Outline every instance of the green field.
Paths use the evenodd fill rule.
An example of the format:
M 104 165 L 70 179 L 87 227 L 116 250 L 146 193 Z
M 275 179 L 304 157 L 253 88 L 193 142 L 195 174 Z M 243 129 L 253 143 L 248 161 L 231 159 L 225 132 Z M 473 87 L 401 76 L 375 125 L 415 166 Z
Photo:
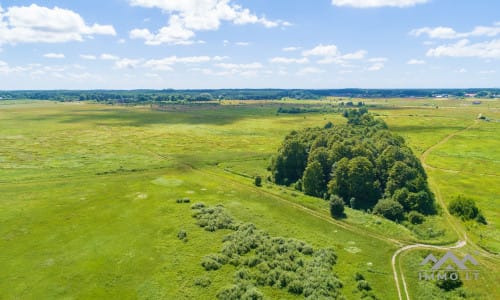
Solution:
M 347 210 L 347 218 L 339 221 L 330 218 L 327 202 L 266 181 L 260 189 L 253 184 L 253 176 L 268 177 L 266 167 L 286 134 L 295 129 L 325 125 L 329 120 L 335 124 L 344 123 L 345 119 L 333 109 L 337 103 L 333 100 L 302 102 L 313 107 L 331 107 L 332 111 L 301 114 L 275 114 L 280 105 L 298 105 L 281 101 L 226 102 L 221 105 L 172 105 L 167 111 L 153 111 L 148 107 L 128 107 L 82 103 L 64 103 L 44 101 L 0 101 L 0 299 L 214 299 L 218 291 L 233 280 L 234 266 L 224 266 L 220 271 L 206 272 L 201 265 L 202 256 L 220 251 L 225 230 L 207 232 L 196 225 L 190 207 L 191 203 L 221 204 L 238 220 L 250 222 L 273 235 L 302 240 L 317 248 L 333 247 L 338 257 L 334 270 L 344 285 L 340 292 L 348 299 L 360 299 L 353 273 L 362 272 L 378 299 L 398 299 L 390 262 L 392 255 L 402 245 L 420 242 L 443 245 L 455 243 L 459 238 L 456 232 L 465 233 L 474 244 L 459 252 L 472 252 L 480 263 L 481 279 L 464 285 L 470 299 L 499 299 L 500 292 L 494 283 L 499 281 L 498 254 L 489 259 L 477 251 L 500 252 L 498 197 L 500 193 L 500 139 L 500 101 L 487 101 L 475 106 L 467 100 L 365 100 L 372 112 L 384 119 L 393 131 L 403 136 L 418 156 L 430 149 L 425 159 L 431 186 L 438 199 L 446 203 L 460 193 L 475 199 L 489 224 L 466 223 L 442 213 L 411 229 L 360 211 Z M 400 262 L 414 299 L 425 297 L 444 297 L 437 287 L 419 282 L 413 271 L 421 259 L 421 250 L 404 253 Z M 270 299 L 301 299 L 282 289 L 259 288 Z M 211 285 L 205 288 L 195 285 L 195 278 L 210 277 Z M 181 229 L 188 233 L 188 242 L 182 242 L 176 236 Z M 479 113 L 486 115 L 491 121 L 475 121 Z M 190 198 L 190 204 L 176 204 L 178 198 Z

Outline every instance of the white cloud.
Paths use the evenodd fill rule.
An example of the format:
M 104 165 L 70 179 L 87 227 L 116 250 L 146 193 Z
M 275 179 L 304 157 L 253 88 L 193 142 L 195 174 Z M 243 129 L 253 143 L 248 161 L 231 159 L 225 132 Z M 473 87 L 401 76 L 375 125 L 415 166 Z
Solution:
M 376 58 L 371 58 L 367 60 L 370 62 L 387 62 L 388 60 L 387 58 L 383 57 L 374 57 Z
M 365 8 L 386 7 L 409 7 L 414 6 L 418 4 L 423 4 L 428 2 L 431 0 L 332 0 L 332 4 L 336 6 L 347 6 L 359 8 Z
M 307 68 L 303 68 L 297 72 L 297 75 L 303 75 L 316 74 L 320 74 L 325 72 L 324 70 L 314 67 L 305 67 Z
M 429 38 L 450 39 L 453 39 L 457 38 L 457 33 L 454 29 L 447 27 L 440 27 L 432 28 L 428 27 L 425 27 L 417 29 L 411 31 L 410 34 L 416 36 L 420 36 L 424 34 L 428 35 Z
M 65 58 L 65 55 L 61 53 L 47 53 L 43 55 L 45 58 L 59 59 L 61 59 Z
M 357 60 L 362 59 L 366 56 L 367 52 L 368 51 L 363 50 L 359 50 L 359 51 L 353 53 L 349 53 L 341 56 L 342 59 L 349 60 Z
M 80 55 L 80 58 L 87 60 L 95 60 L 98 58 L 94 55 L 87 55 L 84 54 Z
M 115 55 L 104 53 L 102 54 L 101 54 L 99 58 L 102 60 L 118 60 L 121 58 Z
M 291 46 L 292 47 L 288 47 L 282 48 L 282 51 L 289 52 L 297 51 L 301 49 L 301 47 L 297 47 Z
M 260 63 L 256 62 L 252 63 L 244 64 L 224 63 L 220 63 L 215 65 L 216 66 L 225 69 L 236 70 L 234 69 L 243 70 L 249 70 L 262 69 L 263 67 L 264 66 Z
M 115 29 L 110 25 L 101 25 L 99 24 L 87 25 L 82 17 L 73 11 L 57 7 L 51 8 L 44 7 L 33 4 L 29 6 L 13 6 L 6 9 L 8 10 L 0 10 L 0 44 L 6 43 L 10 44 L 43 42 L 46 43 L 57 43 L 73 41 L 82 41 L 85 37 L 91 38 L 95 35 L 116 35 Z
M 459 73 L 467 73 L 467 69 L 463 68 L 460 69 L 456 71 Z
M 303 51 L 302 54 L 305 56 L 318 56 L 331 57 L 338 56 L 340 53 L 336 45 L 323 45 L 321 44 L 312 49 Z
M 143 59 L 134 59 L 122 58 L 124 59 L 117 60 L 115 63 L 115 68 L 120 69 L 133 69 L 137 67 L 142 63 Z
M 149 8 L 158 8 L 170 15 L 168 25 L 160 29 L 158 33 L 154 34 L 147 29 L 135 29 L 130 32 L 130 38 L 144 39 L 148 45 L 171 44 L 191 44 L 196 31 L 209 30 L 217 30 L 223 21 L 229 22 L 240 25 L 249 24 L 260 24 L 268 28 L 280 26 L 290 26 L 290 23 L 279 20 L 272 21 L 264 17 L 259 17 L 246 8 L 232 3 L 231 0 L 129 0 L 131 5 Z
M 368 51 L 361 50 L 351 53 L 343 54 L 339 51 L 337 46 L 332 44 L 333 45 L 325 45 L 321 44 L 312 49 L 306 50 L 302 52 L 302 55 L 306 57 L 310 56 L 314 56 L 323 57 L 317 62 L 320 64 L 329 64 L 333 63 L 338 64 L 342 64 L 340 65 L 346 64 L 346 61 L 353 60 L 358 60 L 363 59 L 366 55 Z
M 437 39 L 461 39 L 471 37 L 479 37 L 483 36 L 488 37 L 493 37 L 500 34 L 500 24 L 495 22 L 494 26 L 477 26 L 472 30 L 468 32 L 460 33 L 449 27 L 434 27 L 436 28 L 425 27 L 417 29 L 410 31 L 410 35 L 417 36 L 426 35 L 430 38 Z
M 236 42 L 235 45 L 240 46 L 248 46 L 251 44 L 248 42 Z
M 268 60 L 272 63 L 285 64 L 294 64 L 292 63 L 300 64 L 304 64 L 309 62 L 308 58 L 304 57 L 299 59 L 300 58 L 291 58 L 279 57 L 275 57 Z
M 130 39 L 144 39 L 147 45 L 175 44 L 191 44 L 194 42 L 190 40 L 195 36 L 194 31 L 185 28 L 181 21 L 180 17 L 175 15 L 170 18 L 168 26 L 162 27 L 158 33 L 156 34 L 151 33 L 148 29 L 133 29 L 130 33 Z
M 211 59 L 214 61 L 220 61 L 225 60 L 230 58 L 227 56 L 215 56 Z
M 500 58 L 500 39 L 490 41 L 475 43 L 470 43 L 470 41 L 466 39 L 463 39 L 454 44 L 442 45 L 427 51 L 426 55 L 433 57 L 466 57 L 489 58 Z
M 183 57 L 171 56 L 161 59 L 152 59 L 145 62 L 144 65 L 146 67 L 154 69 L 154 70 L 169 71 L 173 70 L 172 65 L 179 63 L 188 63 L 186 64 L 199 63 L 208 62 L 212 59 L 208 56 L 197 56 Z
M 423 60 L 415 59 L 410 59 L 407 63 L 407 64 L 412 65 L 421 65 L 427 63 Z
M 382 62 L 377 62 L 375 63 L 366 69 L 369 71 L 378 71 L 384 68 L 385 64 Z

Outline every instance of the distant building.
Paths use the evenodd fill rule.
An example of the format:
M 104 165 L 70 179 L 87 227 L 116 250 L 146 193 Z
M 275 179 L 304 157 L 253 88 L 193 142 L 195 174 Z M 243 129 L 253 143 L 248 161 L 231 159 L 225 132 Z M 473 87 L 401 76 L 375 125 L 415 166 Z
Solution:
M 477 105 L 481 104 L 481 101 L 476 100 L 472 102 L 472 104 Z

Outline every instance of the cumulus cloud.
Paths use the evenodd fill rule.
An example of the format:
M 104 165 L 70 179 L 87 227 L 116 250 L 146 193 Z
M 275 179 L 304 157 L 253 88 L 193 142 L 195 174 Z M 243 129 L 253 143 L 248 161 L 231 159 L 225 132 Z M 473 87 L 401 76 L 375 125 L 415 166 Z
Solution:
M 415 59 L 410 59 L 407 63 L 407 64 L 412 65 L 421 65 L 427 63 L 423 60 Z
M 37 43 L 37 42 L 50 43 L 59 43 L 73 41 L 81 41 L 85 38 L 90 38 L 96 35 L 117 35 L 114 27 L 110 25 L 102 25 L 98 24 L 88 25 L 80 15 L 70 10 L 57 7 L 49 8 L 33 4 L 29 6 L 13 6 L 4 10 L 0 8 L 0 44 Z
M 122 58 L 124 59 L 120 59 L 115 62 L 115 68 L 118 69 L 133 69 L 138 67 L 143 61 L 143 59 L 136 59 Z
M 489 58 L 500 58 L 500 39 L 489 41 L 484 42 L 472 43 L 467 39 L 463 39 L 453 44 L 446 45 L 442 45 L 435 48 L 429 49 L 426 54 L 427 56 L 436 57 L 466 57 Z
M 302 75 L 319 74 L 324 73 L 325 71 L 321 69 L 314 67 L 305 67 L 307 68 L 303 68 L 297 72 L 297 75 Z
M 87 60 L 95 60 L 98 58 L 94 55 L 83 54 L 79 56 L 81 57 L 80 58 Z
M 282 51 L 288 52 L 297 51 L 303 48 L 299 47 L 291 46 L 289 47 L 282 48 Z
M 301 58 L 291 58 L 279 57 L 275 57 L 268 60 L 272 63 L 283 64 L 304 64 L 309 62 L 308 58 L 305 57 Z
M 163 0 L 129 0 L 131 6 L 136 6 L 150 8 L 158 8 L 170 15 L 168 25 L 160 29 L 157 33 L 153 33 L 148 29 L 133 29 L 130 33 L 130 37 L 134 39 L 144 39 L 146 44 L 150 45 L 171 44 L 191 44 L 196 31 L 218 30 L 223 21 L 239 25 L 250 24 L 260 24 L 268 28 L 280 26 L 290 26 L 290 23 L 279 20 L 270 20 L 264 17 L 259 17 L 246 8 L 239 5 L 233 4 L 231 0 L 171 0 L 167 1 Z
M 104 53 L 102 54 L 101 54 L 99 58 L 102 60 L 118 60 L 121 58 L 115 55 Z
M 336 6 L 346 6 L 358 8 L 366 8 L 387 7 L 409 7 L 414 6 L 418 4 L 423 4 L 428 2 L 431 0 L 332 0 L 332 4 Z
M 43 55 L 45 58 L 59 59 L 61 59 L 65 58 L 65 55 L 61 53 L 47 53 Z
M 385 66 L 386 65 L 382 62 L 377 62 L 375 63 L 366 69 L 369 71 L 378 71 L 384 68 Z
M 350 60 L 358 60 L 363 59 L 366 55 L 368 51 L 361 50 L 351 53 L 343 54 L 339 51 L 337 45 L 326 45 L 320 44 L 314 48 L 307 50 L 303 51 L 302 54 L 304 57 L 315 56 L 322 58 L 317 63 L 324 64 L 329 64 L 333 63 L 340 64 L 344 64 Z
M 153 59 L 149 60 L 144 63 L 144 67 L 147 67 L 155 70 L 168 71 L 173 70 L 172 65 L 179 63 L 188 63 L 186 64 L 199 63 L 208 62 L 212 59 L 208 56 L 195 56 L 185 57 L 169 56 L 171 57 L 166 57 L 162 59 Z
M 493 37 L 500 34 L 500 23 L 496 23 L 492 26 L 477 26 L 469 32 L 460 33 L 449 27 L 435 27 L 433 28 L 429 27 L 425 27 L 417 29 L 410 31 L 410 35 L 417 36 L 427 35 L 429 38 L 438 39 L 461 39 L 471 37 L 482 37 L 480 36 L 489 37 Z

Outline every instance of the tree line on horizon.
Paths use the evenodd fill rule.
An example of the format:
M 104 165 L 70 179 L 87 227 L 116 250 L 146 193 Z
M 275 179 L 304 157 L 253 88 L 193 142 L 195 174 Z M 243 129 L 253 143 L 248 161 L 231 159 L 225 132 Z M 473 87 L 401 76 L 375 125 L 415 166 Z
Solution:
M 34 90 L 0 91 L 0 99 L 21 99 L 67 101 L 92 101 L 110 103 L 160 103 L 179 102 L 208 101 L 228 99 L 235 100 L 277 100 L 285 98 L 298 99 L 317 99 L 325 97 L 370 98 L 390 98 L 433 97 L 437 95 L 442 95 L 456 97 L 462 97 L 471 94 L 478 98 L 491 98 L 500 96 L 500 89 L 190 89 L 186 90 L 165 89 L 161 90 Z

